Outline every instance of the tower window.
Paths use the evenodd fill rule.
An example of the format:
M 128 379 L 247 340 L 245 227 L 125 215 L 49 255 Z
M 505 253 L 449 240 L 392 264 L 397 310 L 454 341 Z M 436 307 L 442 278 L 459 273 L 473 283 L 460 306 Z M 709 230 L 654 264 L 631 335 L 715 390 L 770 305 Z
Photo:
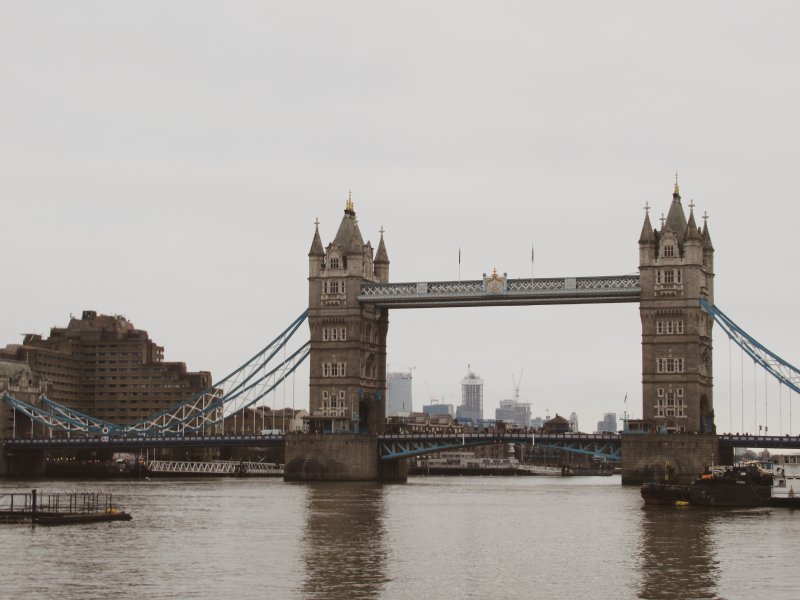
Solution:
M 330 268 L 333 269 L 339 269 L 340 267 L 340 261 L 338 257 L 332 257 L 330 260 Z
M 656 322 L 656 335 L 679 335 L 684 333 L 684 320 L 660 320 Z
M 682 283 L 682 274 L 680 269 L 670 269 L 662 270 L 660 269 L 656 271 L 656 284 L 678 284 Z
M 665 358 L 657 358 L 657 363 L 656 365 L 658 373 L 680 373 L 684 372 L 684 358 L 667 357 Z
M 672 245 L 665 245 L 663 249 L 663 256 L 666 257 L 674 257 L 675 255 L 675 247 Z

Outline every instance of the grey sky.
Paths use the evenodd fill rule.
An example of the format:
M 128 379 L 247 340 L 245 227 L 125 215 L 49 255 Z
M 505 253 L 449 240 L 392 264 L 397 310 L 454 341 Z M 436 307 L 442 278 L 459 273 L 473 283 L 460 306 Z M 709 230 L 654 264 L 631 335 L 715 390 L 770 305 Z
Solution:
M 678 170 L 685 209 L 693 197 L 698 218 L 706 211 L 716 252 L 716 303 L 744 328 L 790 362 L 800 363 L 794 309 L 800 289 L 795 275 L 800 81 L 798 74 L 800 7 L 794 2 L 555 3 L 509 2 L 302 2 L 181 2 L 52 2 L 0 4 L 0 202 L 2 206 L 4 287 L 0 345 L 18 342 L 20 332 L 45 332 L 85 309 L 125 315 L 166 348 L 166 357 L 221 377 L 286 327 L 307 305 L 307 255 L 318 216 L 324 245 L 334 236 L 350 188 L 363 235 L 376 245 L 383 224 L 393 281 L 457 279 L 460 248 L 462 279 L 475 279 L 495 268 L 511 277 L 530 277 L 530 246 L 535 244 L 537 277 L 636 273 L 643 206 L 650 202 L 654 224 L 670 203 L 674 172 Z M 520 398 L 533 402 L 535 415 L 578 412 L 582 429 L 592 430 L 604 411 L 622 412 L 625 393 L 631 414 L 641 416 L 640 326 L 637 305 L 395 311 L 390 314 L 389 355 L 392 370 L 413 367 L 415 408 L 433 394 L 457 405 L 468 362 L 486 380 L 486 415 L 512 393 L 512 377 L 524 369 Z M 752 361 L 745 360 L 745 414 L 742 420 L 739 357 L 715 327 L 715 405 L 719 429 L 748 430 L 765 421 L 763 374 L 753 383 Z M 769 382 L 769 431 L 788 431 L 788 403 Z M 307 404 L 307 369 L 297 377 L 295 404 Z M 754 388 L 761 399 L 760 415 L 753 415 Z M 800 431 L 800 412 L 794 411 L 793 430 Z

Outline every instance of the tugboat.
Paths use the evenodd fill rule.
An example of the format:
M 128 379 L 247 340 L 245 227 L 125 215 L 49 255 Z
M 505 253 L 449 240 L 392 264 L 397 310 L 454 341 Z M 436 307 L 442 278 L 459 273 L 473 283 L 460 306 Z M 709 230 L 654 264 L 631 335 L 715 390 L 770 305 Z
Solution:
M 773 467 L 773 472 L 770 505 L 774 506 L 791 507 L 800 507 L 800 455 L 777 456 L 777 460 Z
M 764 506 L 770 503 L 772 484 L 772 473 L 761 469 L 754 464 L 729 467 L 713 467 L 700 475 L 689 487 L 690 504 L 698 506 Z
M 640 492 L 643 499 L 646 505 L 676 505 L 681 506 L 686 505 L 689 501 L 689 490 L 688 486 L 677 483 L 675 479 L 675 469 L 668 460 L 665 465 L 663 478 L 659 481 L 646 483 L 642 485 Z

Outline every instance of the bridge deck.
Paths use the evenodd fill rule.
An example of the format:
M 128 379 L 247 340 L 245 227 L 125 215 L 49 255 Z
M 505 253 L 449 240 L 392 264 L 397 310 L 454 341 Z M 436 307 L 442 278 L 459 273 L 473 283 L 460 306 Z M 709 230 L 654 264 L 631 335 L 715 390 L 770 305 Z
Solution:
M 517 279 L 499 279 L 497 285 L 493 286 L 485 280 L 375 284 L 362 284 L 358 298 L 359 302 L 373 304 L 388 308 L 412 308 L 437 307 L 518 305 L 639 302 L 641 294 L 639 274 L 616 276 L 551 278 Z
M 118 436 L 102 437 L 98 436 L 63 438 L 9 439 L 2 441 L 6 451 L 44 449 L 115 449 L 157 447 L 282 446 L 285 442 L 285 436 L 281 434 L 270 435 L 169 436 L 124 437 Z M 425 445 L 457 446 L 487 444 L 497 442 L 544 445 L 583 447 L 621 446 L 622 436 L 615 434 L 586 434 L 580 433 L 550 434 L 536 433 L 532 438 L 531 432 L 506 432 L 449 434 L 445 433 L 383 434 L 376 436 L 383 455 L 394 453 L 389 447 L 410 449 L 414 444 L 421 449 Z M 764 436 L 720 434 L 718 443 L 735 447 L 790 449 L 800 449 L 800 436 Z

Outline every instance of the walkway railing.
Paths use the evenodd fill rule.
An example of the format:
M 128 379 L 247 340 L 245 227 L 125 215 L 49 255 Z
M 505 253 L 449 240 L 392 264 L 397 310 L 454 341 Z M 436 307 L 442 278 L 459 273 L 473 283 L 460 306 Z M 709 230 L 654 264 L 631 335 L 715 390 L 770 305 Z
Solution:
M 206 475 L 251 476 L 283 476 L 284 472 L 283 466 L 274 463 L 237 461 L 208 461 L 202 462 L 163 460 L 153 460 L 145 462 L 147 472 L 154 474 L 189 474 Z

